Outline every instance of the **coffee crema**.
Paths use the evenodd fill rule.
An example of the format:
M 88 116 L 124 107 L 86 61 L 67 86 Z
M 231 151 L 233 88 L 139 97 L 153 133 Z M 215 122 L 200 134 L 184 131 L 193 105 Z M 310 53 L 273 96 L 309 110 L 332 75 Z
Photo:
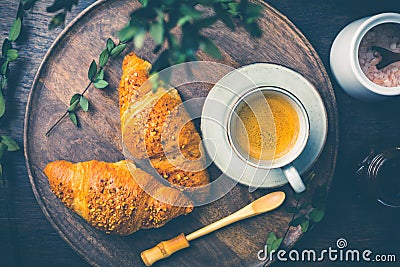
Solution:
M 300 123 L 298 115 L 295 109 L 284 96 L 277 92 L 272 91 L 268 92 L 264 92 L 249 97 L 239 105 L 236 111 L 236 121 L 232 130 L 235 131 L 236 141 L 242 152 L 257 160 L 271 160 L 280 158 L 290 151 L 296 143 L 300 130 Z

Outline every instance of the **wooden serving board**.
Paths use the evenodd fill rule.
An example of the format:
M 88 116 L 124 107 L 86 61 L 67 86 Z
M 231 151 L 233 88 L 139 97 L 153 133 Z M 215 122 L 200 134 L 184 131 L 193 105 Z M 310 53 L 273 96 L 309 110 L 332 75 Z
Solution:
M 77 128 L 66 119 L 46 138 L 45 133 L 65 111 L 73 94 L 80 93 L 87 83 L 87 69 L 93 59 L 97 59 L 109 37 L 115 38 L 117 31 L 129 20 L 129 13 L 140 4 L 129 0 L 97 1 L 79 16 L 62 32 L 44 58 L 33 84 L 27 107 L 24 136 L 26 161 L 32 187 L 39 204 L 49 221 L 65 241 L 90 264 L 97 266 L 142 266 L 139 253 L 162 240 L 169 239 L 182 232 L 189 233 L 235 211 L 272 190 L 258 190 L 251 194 L 246 186 L 238 185 L 222 198 L 208 205 L 196 208 L 191 214 L 175 219 L 160 229 L 142 230 L 128 237 L 120 237 L 106 234 L 93 228 L 77 215 L 66 208 L 51 192 L 47 179 L 42 170 L 49 161 L 63 159 L 75 162 L 91 160 L 116 161 L 123 159 L 121 141 L 117 90 L 121 73 L 122 57 L 133 49 L 129 46 L 122 55 L 110 61 L 106 69 L 106 78 L 111 85 L 103 91 L 91 87 L 87 94 L 91 107 L 89 113 L 79 112 L 81 128 Z M 261 3 L 265 8 L 260 23 L 264 32 L 262 39 L 251 39 L 242 29 L 232 32 L 220 24 L 205 33 L 222 49 L 225 58 L 223 63 L 236 67 L 256 62 L 273 62 L 287 66 L 301 73 L 316 87 L 323 98 L 328 115 L 329 130 L 325 147 L 319 159 L 312 168 L 316 175 L 315 184 L 330 184 L 336 161 L 338 139 L 336 102 L 328 76 L 322 63 L 312 46 L 296 27 L 285 17 L 267 4 Z M 159 266 L 248 266 L 265 264 L 257 259 L 257 252 L 264 247 L 268 233 L 273 230 L 278 236 L 284 235 L 292 216 L 284 210 L 293 200 L 291 189 L 285 186 L 288 197 L 283 207 L 273 212 L 240 222 L 191 243 L 191 247 L 159 262 Z M 180 92 L 184 100 L 206 96 L 211 86 L 193 90 L 184 90 Z M 148 38 L 143 48 L 134 52 L 151 62 L 157 57 L 152 52 L 154 45 Z M 301 237 L 300 227 L 291 227 L 285 245 L 290 246 Z M 208 168 L 211 178 L 219 176 L 220 172 L 214 165 Z M 309 197 L 314 194 L 314 186 L 308 190 Z

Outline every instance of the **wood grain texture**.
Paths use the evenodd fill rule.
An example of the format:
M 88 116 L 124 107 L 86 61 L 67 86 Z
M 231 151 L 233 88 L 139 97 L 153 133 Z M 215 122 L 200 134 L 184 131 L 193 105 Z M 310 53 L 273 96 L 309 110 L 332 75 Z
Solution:
M 239 185 L 222 198 L 210 204 L 198 208 L 190 215 L 173 221 L 161 229 L 141 231 L 129 237 L 123 238 L 107 235 L 92 228 L 78 216 L 62 205 L 51 192 L 46 178 L 42 171 L 48 162 L 60 159 L 66 159 L 74 162 L 95 159 L 106 161 L 114 161 L 122 159 L 120 134 L 119 128 L 118 95 L 115 90 L 88 90 L 87 97 L 91 104 L 91 113 L 79 113 L 81 127 L 77 129 L 72 123 L 65 121 L 46 138 L 45 133 L 65 110 L 72 95 L 77 93 L 76 88 L 84 88 L 87 81 L 87 70 L 81 66 L 88 66 L 93 58 L 100 54 L 107 38 L 113 35 L 128 19 L 130 11 L 139 5 L 126 0 L 115 0 L 98 3 L 84 14 L 56 40 L 51 50 L 47 53 L 36 77 L 28 103 L 25 125 L 25 148 L 28 170 L 35 195 L 46 216 L 57 231 L 80 255 L 92 265 L 101 266 L 139 266 L 143 264 L 138 256 L 140 252 L 161 240 L 165 240 L 182 232 L 188 233 L 234 212 L 270 190 L 259 190 L 251 195 L 246 187 Z M 269 6 L 264 4 L 265 9 L 260 22 L 266 35 L 257 40 L 251 38 L 241 29 L 231 32 L 221 24 L 205 31 L 206 35 L 216 42 L 227 58 L 221 62 L 236 67 L 256 62 L 273 62 L 288 66 L 304 75 L 317 89 L 324 100 L 328 115 L 329 132 L 326 145 L 320 160 L 313 168 L 318 178 L 318 184 L 329 184 L 335 167 L 337 148 L 337 116 L 335 99 L 329 79 L 322 64 L 313 48 L 295 26 L 278 12 Z M 210 263 L 217 266 L 240 265 L 256 265 L 262 263 L 257 260 L 257 251 L 263 248 L 269 231 L 273 231 L 282 237 L 292 216 L 284 210 L 292 201 L 291 190 L 286 187 L 289 197 L 284 207 L 272 213 L 241 222 L 212 234 L 195 242 L 196 248 L 188 249 L 184 257 L 176 255 L 159 263 L 166 266 L 183 265 L 203 265 L 205 256 Z M 107 69 L 107 77 L 111 88 L 117 88 L 121 74 L 121 61 L 126 52 L 111 62 Z M 152 62 L 156 58 L 152 52 L 155 46 L 148 38 L 143 48 L 136 51 L 138 55 Z M 205 96 L 211 87 L 194 90 L 180 90 L 184 100 Z M 300 238 L 299 228 L 292 227 L 289 232 L 288 245 L 291 245 Z M 210 166 L 209 171 L 211 178 L 218 178 L 219 170 L 214 166 Z M 37 106 L 41 102 L 47 103 L 43 106 Z M 314 187 L 309 190 L 309 194 L 313 193 Z
M 353 248 L 371 248 L 382 253 L 395 253 L 399 255 L 400 232 L 392 230 L 397 228 L 400 217 L 398 212 L 380 207 L 366 200 L 357 189 L 352 176 L 356 164 L 364 154 L 366 149 L 378 140 L 390 139 L 399 145 L 400 126 L 397 122 L 399 99 L 395 99 L 391 102 L 372 105 L 356 101 L 345 94 L 332 79 L 338 102 L 340 137 L 338 162 L 329 197 L 327 212 L 324 220 L 302 238 L 295 246 L 298 250 L 314 248 L 318 251 L 334 245 L 338 237 L 345 237 Z M 86 262 L 73 251 L 59 236 L 44 216 L 33 195 L 22 151 L 7 156 L 4 163 L 5 169 L 5 183 L 0 183 L 0 253 L 2 266 L 89 266 Z M 328 0 L 324 1 L 316 0 L 268 0 L 267 2 L 283 13 L 305 34 L 317 51 L 329 72 L 329 50 L 335 36 L 345 25 L 356 19 L 382 12 L 400 12 L 400 8 L 397 1 L 380 1 L 372 0 L 360 1 Z M 51 15 L 44 11 L 49 1 L 39 1 L 33 11 L 29 11 L 24 21 L 25 28 L 21 39 L 18 44 L 20 51 L 20 59 L 11 65 L 12 71 L 12 81 L 7 92 L 9 113 L 6 118 L 0 121 L 0 134 L 12 134 L 21 145 L 23 136 L 23 122 L 26 103 L 33 79 L 41 60 L 60 30 L 49 31 L 46 27 Z M 13 0 L 0 1 L 0 34 L 8 30 L 17 8 L 17 1 Z M 290 263 L 290 266 L 343 266 L 341 262 L 312 263 L 306 262 Z M 79 5 L 66 17 L 69 21 L 94 0 L 81 0 Z M 362 263 L 352 264 L 346 262 L 346 266 L 363 266 Z M 277 263 L 273 266 L 288 266 L 288 263 Z M 204 266 L 213 264 L 204 259 Z M 184 258 L 186 253 L 175 255 Z M 190 246 L 198 249 L 196 242 Z M 378 266 L 370 262 L 367 266 Z

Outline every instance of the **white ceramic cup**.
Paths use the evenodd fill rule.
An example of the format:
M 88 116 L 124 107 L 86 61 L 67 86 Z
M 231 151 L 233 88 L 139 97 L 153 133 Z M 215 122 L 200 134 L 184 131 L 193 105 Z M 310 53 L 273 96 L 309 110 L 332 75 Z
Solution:
M 310 127 L 308 115 L 302 103 L 293 95 L 287 91 L 281 88 L 269 86 L 264 86 L 253 89 L 238 97 L 238 99 L 234 105 L 229 116 L 227 128 L 228 139 L 235 153 L 246 163 L 258 168 L 270 169 L 281 168 L 291 187 L 298 193 L 305 190 L 305 186 L 296 168 L 291 164 L 302 152 L 306 146 L 310 131 Z M 277 94 L 289 103 L 297 113 L 299 121 L 299 132 L 296 140 L 290 149 L 282 156 L 270 160 L 254 158 L 242 149 L 238 143 L 236 136 L 237 123 L 241 123 L 237 113 L 238 111 L 244 103 L 251 103 L 252 98 L 264 97 L 263 92 L 268 92 L 268 94 Z M 266 110 L 266 112 L 270 112 L 270 110 Z
M 330 55 L 330 64 L 332 72 L 342 89 L 351 96 L 362 101 L 380 101 L 389 99 L 392 96 L 400 95 L 400 87 L 385 87 L 377 85 L 368 79 L 361 69 L 358 59 L 358 53 L 360 44 L 365 34 L 375 26 L 386 23 L 396 23 L 400 24 L 400 14 L 396 13 L 384 13 L 360 19 L 348 24 L 337 36 L 332 45 Z

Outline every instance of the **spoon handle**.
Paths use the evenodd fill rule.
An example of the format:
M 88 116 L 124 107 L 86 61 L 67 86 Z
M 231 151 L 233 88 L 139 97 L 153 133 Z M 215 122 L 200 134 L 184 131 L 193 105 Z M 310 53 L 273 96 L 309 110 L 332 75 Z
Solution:
M 395 62 L 400 61 L 400 53 L 396 53 L 390 50 L 386 49 L 382 47 L 375 46 L 371 46 L 372 50 L 377 52 L 381 55 L 382 59 L 376 66 L 376 67 L 378 70 L 382 69 L 387 66 Z
M 157 261 L 168 257 L 174 253 L 190 246 L 188 242 L 208 234 L 221 228 L 238 221 L 273 210 L 280 206 L 283 202 L 285 195 L 283 192 L 274 192 L 256 200 L 243 208 L 230 215 L 202 228 L 186 236 L 182 233 L 173 239 L 161 242 L 154 247 L 144 251 L 141 253 L 141 257 L 146 266 L 150 266 Z

